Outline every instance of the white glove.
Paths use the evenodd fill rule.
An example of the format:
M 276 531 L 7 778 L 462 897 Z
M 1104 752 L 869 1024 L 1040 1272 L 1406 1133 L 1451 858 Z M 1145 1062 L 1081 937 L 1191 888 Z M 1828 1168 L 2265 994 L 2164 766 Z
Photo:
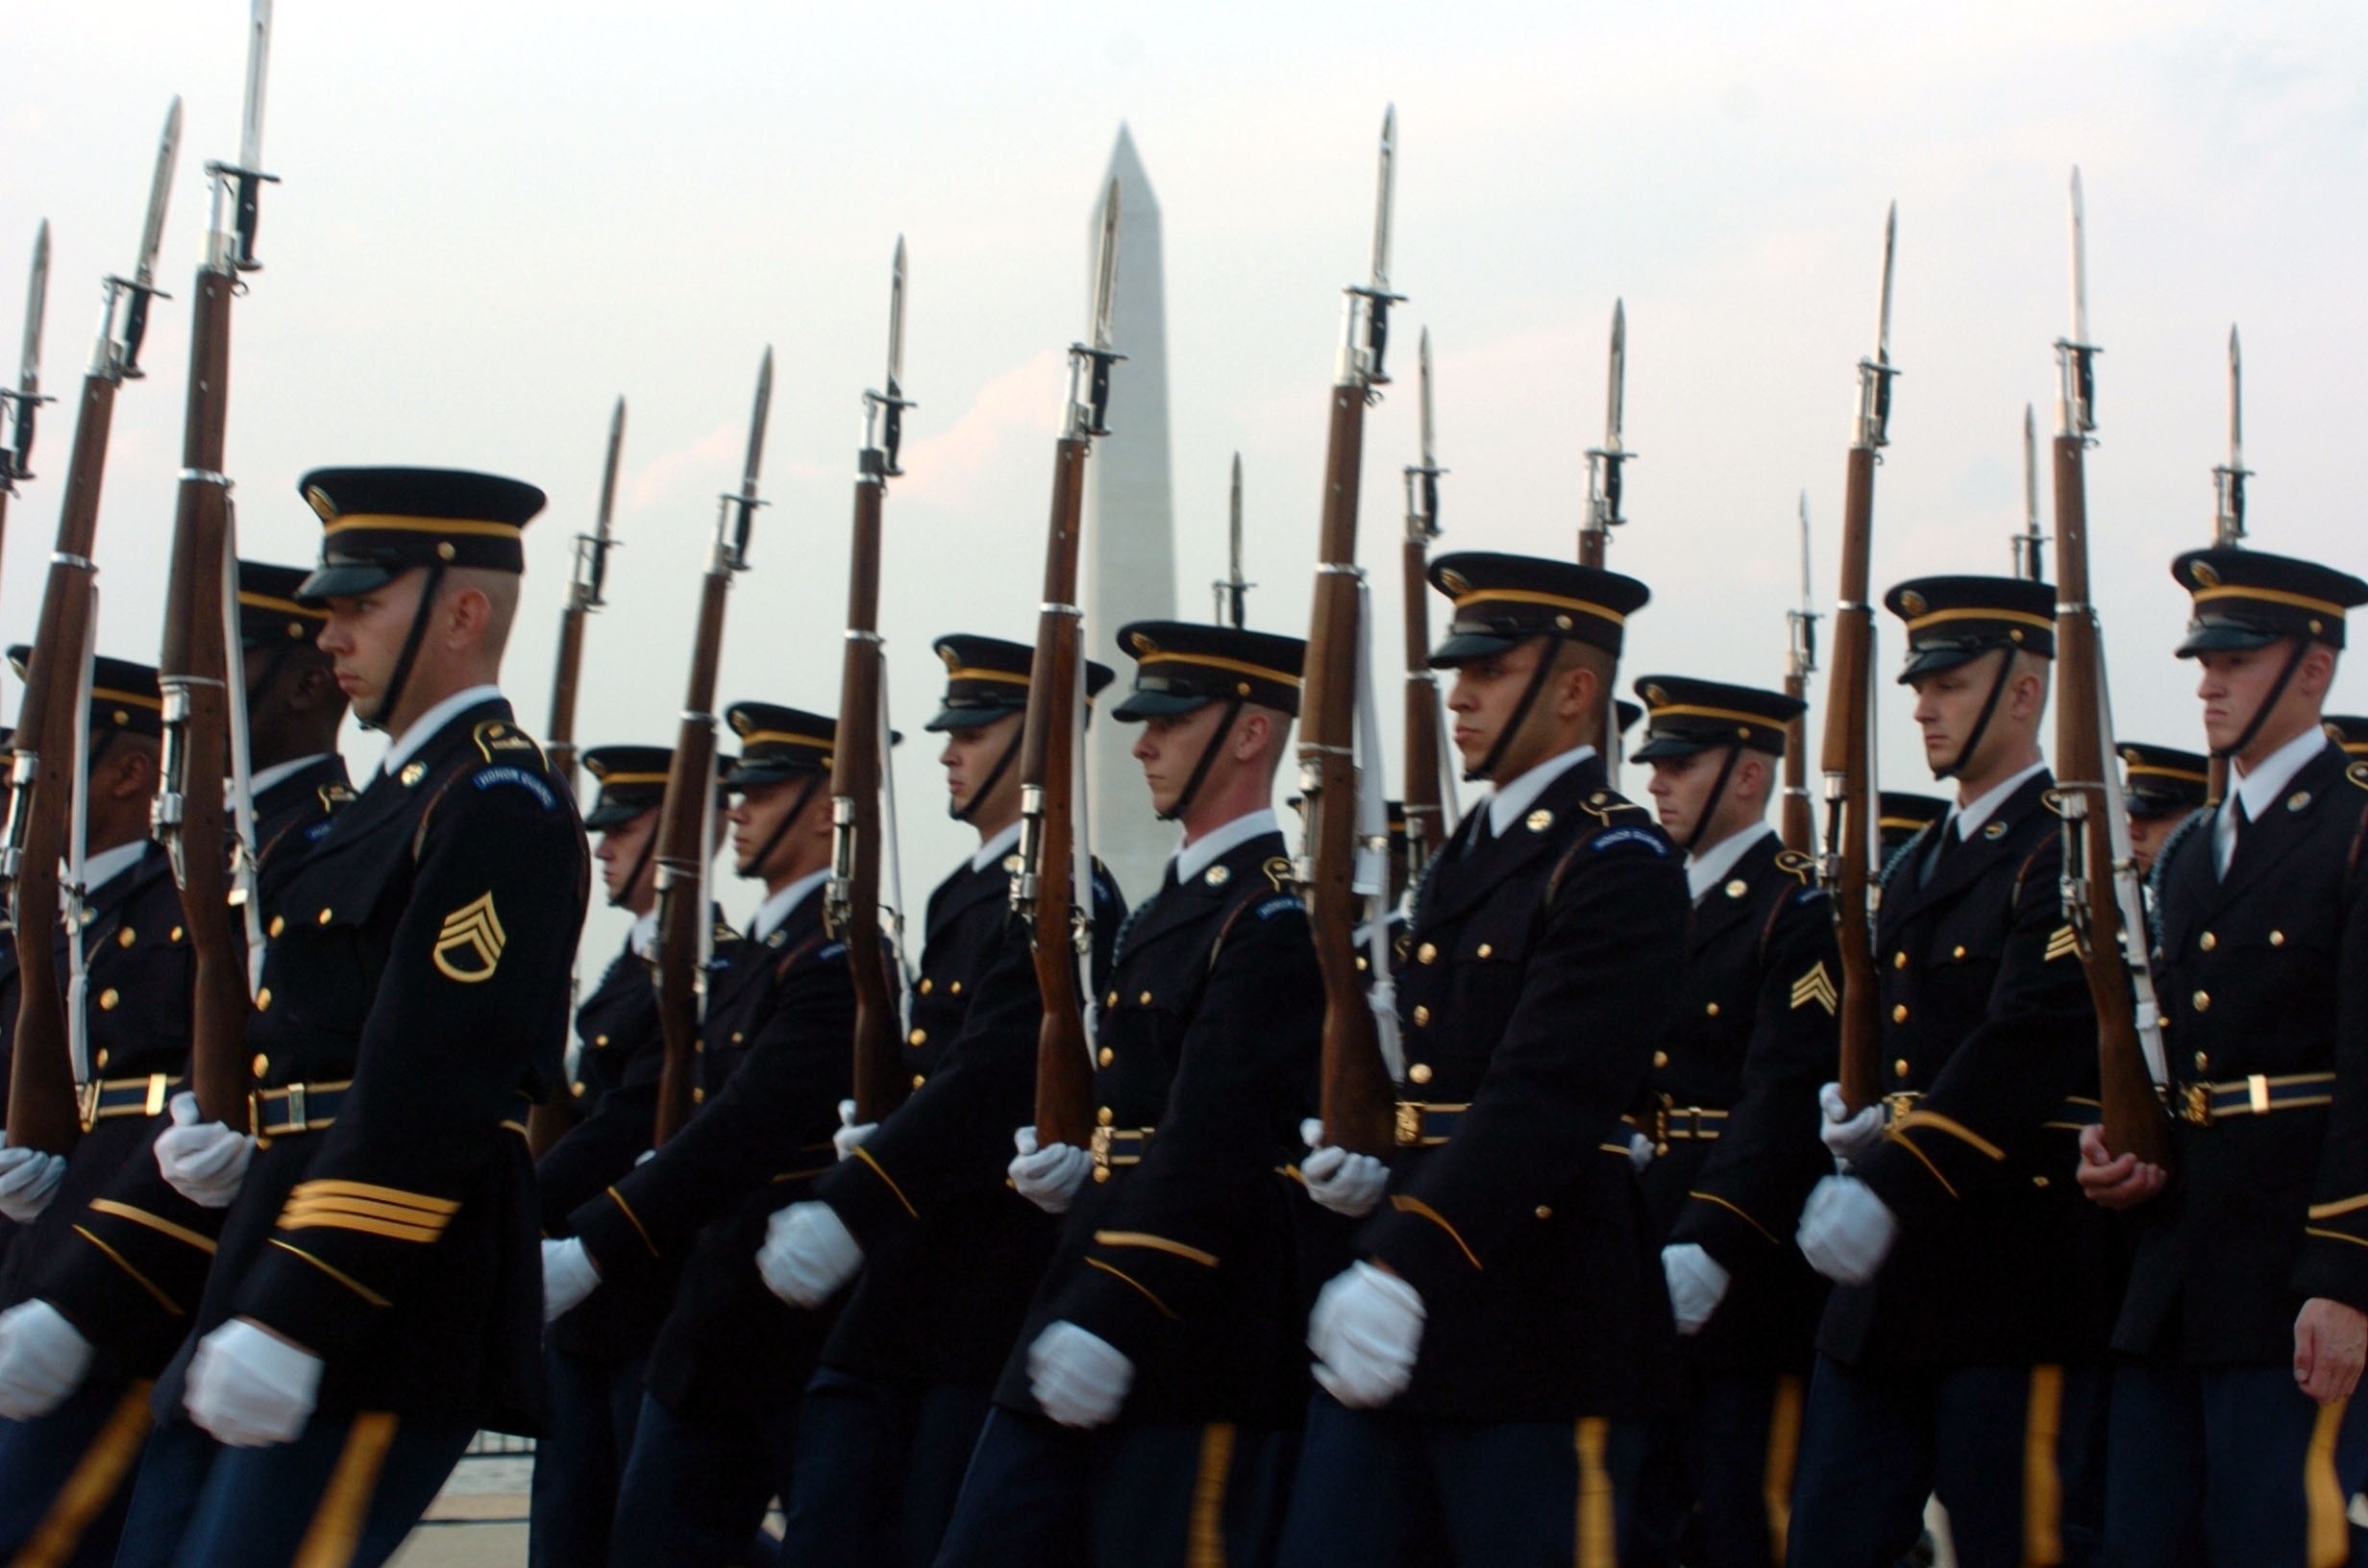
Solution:
M 863 1249 L 829 1205 L 816 1200 L 794 1203 L 769 1216 L 766 1239 L 756 1254 L 758 1270 L 769 1289 L 793 1307 L 818 1307 L 855 1275 L 864 1261 Z
M 289 1442 L 303 1431 L 314 1408 L 323 1364 L 321 1359 L 242 1317 L 217 1327 L 198 1343 L 187 1372 L 184 1403 L 193 1422 L 226 1445 L 239 1449 Z
M 1854 1177 L 1839 1175 L 1823 1178 L 1806 1202 L 1796 1237 L 1801 1253 L 1817 1272 L 1840 1285 L 1864 1285 L 1877 1274 L 1897 1237 L 1900 1224 L 1887 1207 L 1864 1183 Z
M 1690 1242 L 1665 1245 L 1661 1253 L 1678 1334 L 1688 1336 L 1698 1333 L 1715 1311 L 1731 1283 L 1731 1273 L 1709 1255 L 1699 1244 Z
M 837 1159 L 843 1161 L 851 1157 L 852 1151 L 866 1142 L 877 1129 L 877 1122 L 856 1122 L 855 1117 L 855 1102 L 850 1098 L 839 1102 L 838 1111 L 841 1125 L 831 1136 Z
M 1879 1103 L 1870 1104 L 1852 1115 L 1848 1111 L 1838 1083 L 1828 1083 L 1821 1087 L 1818 1097 L 1822 1115 L 1820 1137 L 1842 1169 L 1863 1157 L 1881 1142 L 1885 1129 L 1884 1107 Z
M 1299 1134 L 1312 1152 L 1300 1163 L 1300 1172 L 1309 1196 L 1322 1207 L 1349 1218 L 1362 1218 L 1375 1210 L 1386 1190 L 1390 1169 L 1380 1159 L 1323 1144 L 1323 1126 L 1319 1118 L 1307 1118 L 1300 1123 Z
M 581 1238 L 571 1237 L 563 1239 L 545 1238 L 541 1244 L 545 1322 L 553 1322 L 587 1299 L 602 1283 L 600 1274 Z
M 1652 1139 L 1640 1133 L 1632 1133 L 1629 1141 L 1628 1152 L 1634 1170 L 1640 1172 L 1649 1166 L 1656 1156 L 1656 1146 Z
M 0 1418 L 27 1421 L 54 1410 L 84 1380 L 93 1358 L 92 1344 L 46 1301 L 36 1297 L 0 1313 Z
M 156 1161 L 166 1181 L 186 1199 L 207 1209 L 225 1209 L 237 1194 L 257 1144 L 254 1138 L 236 1133 L 219 1121 L 202 1121 L 194 1093 L 184 1090 L 172 1096 L 169 1106 L 171 1125 L 160 1134 L 155 1144 Z
M 1353 1409 L 1376 1409 L 1396 1397 L 1410 1383 L 1426 1315 L 1419 1294 L 1405 1280 L 1362 1261 L 1326 1283 L 1310 1316 L 1308 1342 L 1317 1359 L 1313 1371 L 1317 1381 L 1342 1404 Z
M 1136 1375 L 1132 1361 L 1107 1341 L 1066 1320 L 1051 1323 L 1029 1347 L 1028 1363 L 1031 1392 L 1046 1415 L 1062 1426 L 1083 1429 L 1104 1426 L 1118 1415 Z
M 0 1213 L 21 1225 L 30 1225 L 43 1212 L 62 1179 L 66 1164 L 64 1157 L 30 1149 L 0 1146 Z
M 1014 1139 L 1018 1153 L 1007 1168 L 1015 1188 L 1044 1212 L 1056 1214 L 1066 1213 L 1092 1167 L 1092 1159 L 1084 1149 L 1061 1142 L 1040 1149 L 1033 1125 L 1016 1129 Z

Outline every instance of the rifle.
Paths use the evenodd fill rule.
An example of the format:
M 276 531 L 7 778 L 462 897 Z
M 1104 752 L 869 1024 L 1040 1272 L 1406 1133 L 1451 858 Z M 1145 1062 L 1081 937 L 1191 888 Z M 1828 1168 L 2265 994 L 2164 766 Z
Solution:
M 1427 861 L 1443 846 L 1447 833 L 1443 788 L 1443 725 L 1436 672 L 1429 667 L 1427 553 L 1440 534 L 1440 478 L 1446 472 L 1436 464 L 1430 343 L 1426 326 L 1418 336 L 1419 462 L 1404 469 L 1407 502 L 1405 536 L 1401 549 L 1401 586 L 1405 675 L 1403 799 L 1408 888 L 1417 886 Z
M 234 674 L 234 519 L 224 468 L 233 300 L 241 271 L 260 270 L 251 252 L 258 208 L 251 190 L 272 177 L 259 172 L 262 108 L 270 25 L 270 0 L 254 0 L 239 161 L 207 163 L 211 191 L 207 245 L 195 280 L 184 447 L 160 665 L 163 725 L 161 783 L 152 809 L 153 829 L 170 853 L 193 961 L 188 1074 L 202 1118 L 247 1130 L 252 1082 L 245 1035 L 256 969 L 264 944 L 257 908 L 251 796 L 246 795 L 244 670 Z M 234 799 L 226 801 L 225 776 L 234 776 Z
M 913 405 L 900 393 L 906 252 L 900 235 L 893 257 L 887 363 L 883 390 L 864 392 L 865 434 L 854 490 L 848 619 L 832 773 L 833 868 L 826 898 L 826 928 L 848 948 L 854 993 L 853 1092 L 858 1122 L 877 1122 L 903 1101 L 908 1085 L 900 1057 L 900 1015 L 881 958 L 880 905 L 881 848 L 880 792 L 886 764 L 885 678 L 877 624 L 883 502 L 888 479 L 903 473 L 898 466 L 902 410 Z
M 0 387 L 0 430 L 13 425 L 13 434 L 0 441 L 0 540 L 4 540 L 8 502 L 16 495 L 18 482 L 34 478 L 29 466 L 38 404 L 55 400 L 39 394 L 39 359 L 50 256 L 49 225 L 44 218 L 37 228 L 32 262 L 18 383 L 14 391 Z
M 1354 934 L 1363 913 L 1354 884 L 1359 843 L 1357 726 L 1364 582 L 1355 558 L 1365 410 L 1389 381 L 1384 365 L 1390 306 L 1403 298 L 1390 289 L 1389 270 L 1394 148 L 1394 107 L 1385 114 L 1379 147 L 1375 225 L 1369 282 L 1347 287 L 1338 375 L 1331 392 L 1325 487 L 1301 710 L 1300 788 L 1305 803 L 1305 848 L 1299 872 L 1326 997 L 1321 1042 L 1320 1111 L 1327 1142 L 1356 1152 L 1384 1156 L 1394 1144 L 1394 1088 L 1363 976 L 1355 966 Z
M 577 535 L 573 576 L 563 612 L 553 683 L 550 720 L 545 731 L 546 754 L 553 770 L 574 790 L 578 758 L 575 723 L 586 615 L 605 606 L 604 592 L 609 551 L 618 546 L 611 528 L 627 406 L 622 395 L 613 406 L 594 532 Z
M 2229 339 L 2230 452 L 2227 462 L 2212 469 L 2215 494 L 2214 543 L 2218 548 L 2240 549 L 2246 534 L 2246 481 L 2254 472 L 2244 467 L 2242 449 L 2242 389 L 2241 350 L 2236 324 L 2232 324 Z M 2209 756 L 2208 767 L 2207 807 L 2217 807 L 2226 796 L 2230 759 L 2215 752 Z
M 2078 168 L 2071 184 L 2072 331 L 2056 342 L 2060 389 L 2053 453 L 2058 609 L 2056 621 L 2057 759 L 2061 772 L 2049 800 L 2063 821 L 2062 898 L 2097 1017 L 2102 1117 L 2108 1148 L 2158 1165 L 2168 1165 L 2171 1131 L 2156 1088 L 2164 1055 L 2143 933 L 2145 928 L 2119 779 L 2098 618 L 2089 600 L 2084 456 L 2093 433 L 2094 345 L 2088 340 L 2084 282 L 2084 218 Z M 2111 878 L 2112 892 L 2100 897 L 2099 875 Z
M 1815 824 L 1807 779 L 1806 708 L 1788 721 L 1784 764 L 1784 800 L 1781 822 L 1784 846 L 1798 852 L 1815 854 Z M 1784 690 L 1787 696 L 1807 700 L 1810 678 L 1815 671 L 1815 624 L 1819 617 L 1813 608 L 1810 522 L 1805 489 L 1799 499 L 1801 559 L 1801 608 L 1788 612 L 1789 649 Z
M 1087 341 L 1071 344 L 1063 433 L 1056 445 L 1043 594 L 1022 736 L 1022 837 L 1009 894 L 1014 911 L 1027 927 L 1043 1007 L 1037 1056 L 1034 1118 L 1039 1144 L 1086 1145 L 1093 1133 L 1092 1058 L 1075 964 L 1091 958 L 1091 892 L 1079 893 L 1091 875 L 1075 835 L 1076 740 L 1082 698 L 1081 612 L 1076 603 L 1084 475 L 1093 438 L 1105 435 L 1110 366 L 1125 357 L 1114 352 L 1112 331 L 1121 198 L 1116 179 L 1105 189 Z
M 19 963 L 19 1011 L 11 1069 L 7 1134 L 10 1145 L 64 1154 L 79 1136 L 80 1122 L 65 1001 L 53 966 L 41 957 L 60 912 L 59 865 L 67 847 L 78 735 L 88 718 L 80 698 L 95 615 L 94 534 L 116 392 L 123 380 L 143 375 L 137 364 L 150 300 L 163 297 L 154 284 L 154 271 L 178 149 L 182 101 L 175 97 L 168 111 L 155 164 L 137 264 L 133 278 L 106 277 L 101 323 L 85 379 L 55 545 L 37 625 L 15 735 L 7 845 L 0 852 L 0 878 L 11 884 L 18 941 L 34 944 Z
M 1579 537 L 1579 562 L 1598 569 L 1606 567 L 1610 529 L 1629 521 L 1620 514 L 1623 485 L 1622 466 L 1637 455 L 1623 446 L 1625 337 L 1624 300 L 1616 300 L 1610 339 L 1605 434 L 1602 446 L 1589 450 L 1589 515 Z M 1614 694 L 1608 684 L 1603 695 L 1603 710 L 1599 732 L 1603 738 L 1601 749 L 1614 777 L 1621 741 Z
M 663 1062 L 653 1144 L 660 1147 L 688 1118 L 692 1109 L 697 1038 L 705 1001 L 705 961 L 712 925 L 705 875 L 711 856 L 710 821 L 716 789 L 716 720 L 712 709 L 731 576 L 747 569 L 747 550 L 759 499 L 757 492 L 773 380 L 773 353 L 768 345 L 760 364 L 740 488 L 721 496 L 710 559 L 703 577 L 687 692 L 661 808 L 656 851 L 657 935 L 656 992 L 663 1041 Z
M 1896 203 L 1887 217 L 1877 342 L 1873 357 L 1860 359 L 1858 410 L 1846 472 L 1841 562 L 1822 759 L 1829 816 L 1822 879 L 1833 898 L 1843 981 L 1839 1020 L 1839 1087 L 1853 1113 L 1874 1102 L 1880 1095 L 1880 1028 L 1869 891 L 1879 850 L 1879 819 L 1872 755 L 1873 698 L 1873 614 L 1869 594 L 1874 474 L 1879 450 L 1887 444 L 1892 377 L 1898 374 L 1887 358 L 1896 230 Z
M 1245 625 L 1247 590 L 1256 585 L 1246 580 L 1243 566 L 1243 490 L 1241 457 L 1237 451 L 1232 459 L 1229 509 L 1228 544 L 1229 576 L 1214 583 L 1215 621 L 1239 629 Z

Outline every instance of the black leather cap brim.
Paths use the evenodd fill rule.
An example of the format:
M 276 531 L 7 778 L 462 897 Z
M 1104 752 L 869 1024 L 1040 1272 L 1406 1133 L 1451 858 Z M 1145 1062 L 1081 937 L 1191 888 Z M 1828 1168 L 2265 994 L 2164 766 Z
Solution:
M 1140 722 L 1155 718 L 1175 717 L 1195 712 L 1216 699 L 1208 697 L 1139 689 L 1132 692 L 1113 712 L 1113 719 L 1122 722 Z
M 925 729 L 930 732 L 944 732 L 961 728 L 981 727 L 992 724 L 1002 719 L 1023 714 L 1024 708 L 1016 706 L 960 706 L 949 704 L 926 723 Z
M 308 575 L 297 588 L 293 597 L 300 603 L 316 606 L 335 598 L 356 596 L 382 588 L 399 576 L 401 572 L 374 562 L 347 561 L 325 564 Z
M 1482 658 L 1499 655 L 1517 648 L 1523 639 L 1477 632 L 1459 632 L 1448 635 L 1428 656 L 1427 666 L 1434 669 L 1451 669 Z
M 1905 666 L 1895 681 L 1905 686 L 1923 677 L 1965 665 L 2008 645 L 1998 644 L 1984 646 L 1946 646 L 1912 650 Z
M 1730 743 L 1703 741 L 1672 736 L 1650 737 L 1631 754 L 1632 760 L 1647 763 L 1658 760 L 1673 759 L 1697 755 L 1717 746 L 1722 746 Z
M 2269 647 L 2288 636 L 2302 635 L 2300 631 L 2282 632 L 2257 629 L 2224 621 L 2193 625 L 2176 650 L 2177 657 L 2186 658 L 2208 652 L 2248 651 Z
M 641 804 L 602 800 L 583 820 L 583 826 L 588 831 L 603 831 L 630 823 L 646 814 L 658 808 L 659 802 Z
M 727 788 L 735 789 L 782 783 L 821 771 L 811 767 L 760 759 L 737 763 L 722 781 Z

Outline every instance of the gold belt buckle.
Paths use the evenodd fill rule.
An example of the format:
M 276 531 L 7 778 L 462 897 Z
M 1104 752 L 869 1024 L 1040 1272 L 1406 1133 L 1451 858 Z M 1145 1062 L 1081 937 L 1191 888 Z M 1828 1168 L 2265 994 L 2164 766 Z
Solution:
M 267 1140 L 268 1137 L 265 1116 L 266 1096 L 263 1090 L 251 1089 L 246 1097 L 249 1119 L 250 1131 L 258 1139 L 259 1144 Z
M 87 1132 L 94 1127 L 99 1108 L 103 1082 L 95 1078 L 77 1087 L 77 1099 L 78 1118 L 83 1131 Z
M 2194 1083 L 2185 1087 L 2183 1112 L 2184 1119 L 2196 1126 L 2209 1126 L 2213 1118 L 2210 1099 L 2211 1092 L 2209 1084 Z
M 1902 1091 L 1890 1092 L 1883 1097 L 1887 1111 L 1887 1123 L 1895 1123 L 1910 1114 L 1915 1098 L 1914 1091 Z
M 1097 1126 L 1091 1134 L 1088 1150 L 1093 1166 L 1098 1171 L 1106 1173 L 1110 1167 L 1111 1146 L 1114 1129 L 1107 1126 Z
M 1396 1144 L 1401 1147 L 1413 1147 L 1420 1142 L 1423 1107 L 1422 1103 L 1400 1100 L 1395 1103 L 1394 1137 Z

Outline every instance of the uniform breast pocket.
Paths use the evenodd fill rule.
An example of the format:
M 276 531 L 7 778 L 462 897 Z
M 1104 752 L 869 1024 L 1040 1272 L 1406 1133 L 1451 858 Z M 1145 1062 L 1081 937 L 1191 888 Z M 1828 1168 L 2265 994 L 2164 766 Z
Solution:
M 386 959 L 370 928 L 378 905 L 394 874 L 396 857 L 346 854 L 309 866 L 290 885 L 266 918 L 265 987 L 271 993 L 271 1006 L 284 1006 L 311 1025 L 333 1031 L 358 1033 L 371 1004 L 379 970 Z

